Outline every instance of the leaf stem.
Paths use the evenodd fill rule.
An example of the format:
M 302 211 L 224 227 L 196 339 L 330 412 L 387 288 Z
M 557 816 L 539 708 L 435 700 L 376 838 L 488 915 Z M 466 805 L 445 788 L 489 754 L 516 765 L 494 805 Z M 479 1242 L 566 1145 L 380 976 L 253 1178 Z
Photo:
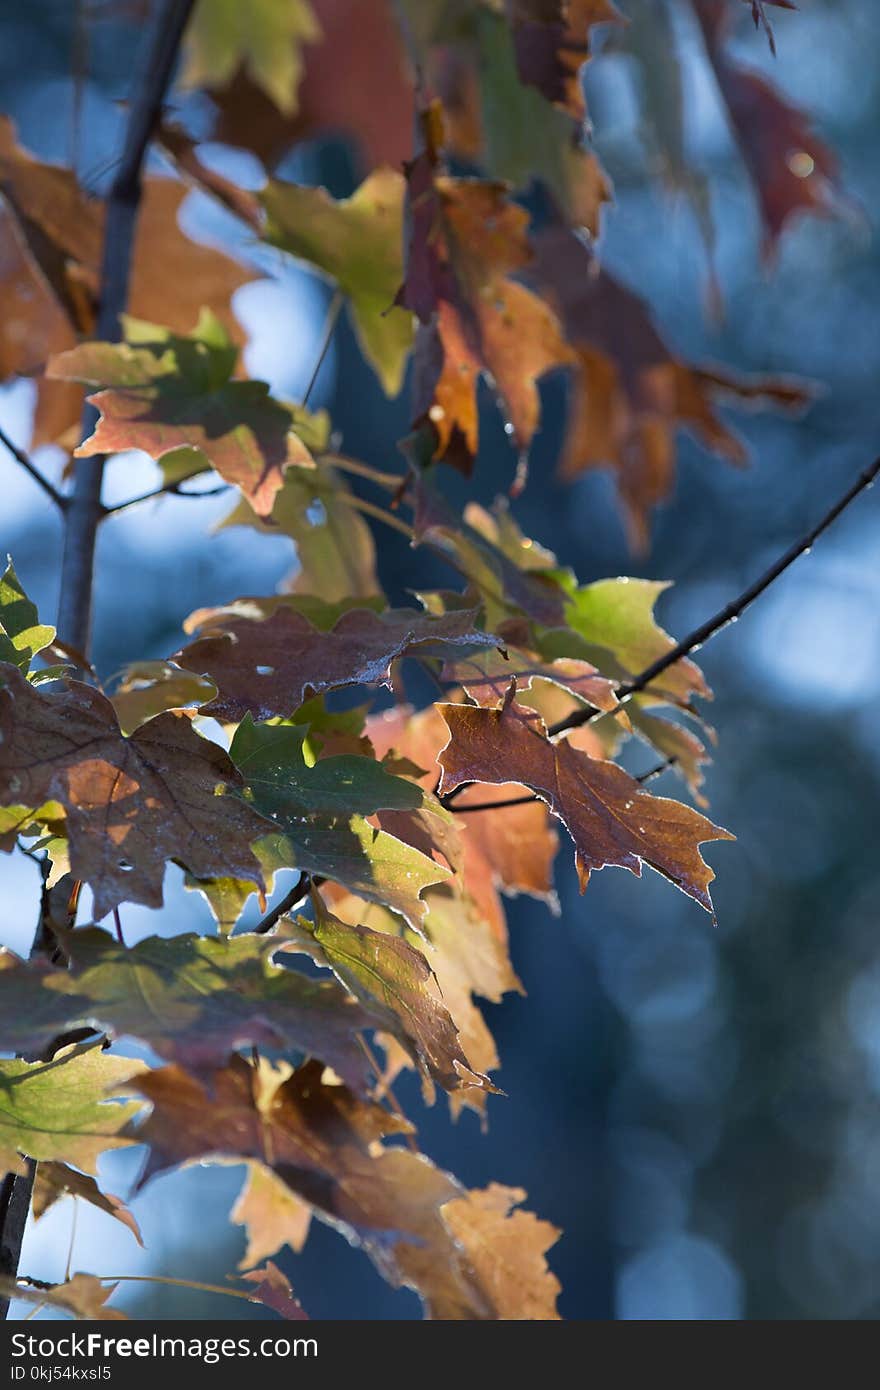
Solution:
M 279 920 L 297 907 L 308 894 L 311 880 L 307 873 L 301 872 L 299 878 L 285 896 L 277 905 L 268 911 L 252 930 L 254 934 L 266 934 L 273 930 Z
M 413 542 L 415 535 L 413 528 L 400 518 L 384 509 L 352 493 L 343 493 L 343 500 L 360 512 L 372 517 L 402 534 Z
M 363 478 L 392 493 L 398 493 L 402 485 L 406 480 L 401 476 L 375 469 L 357 460 L 335 453 L 320 455 L 319 462 Z
M 318 354 L 312 373 L 301 402 L 302 406 L 306 407 L 316 383 L 322 366 L 330 346 L 337 322 L 344 303 L 345 297 L 341 289 L 337 288 L 334 292 L 329 304 L 327 311 Z
M 52 483 L 43 475 L 27 454 L 14 443 L 4 430 L 0 428 L 0 442 L 19 464 L 32 478 L 59 509 L 63 512 L 68 504 L 68 499 L 56 489 Z

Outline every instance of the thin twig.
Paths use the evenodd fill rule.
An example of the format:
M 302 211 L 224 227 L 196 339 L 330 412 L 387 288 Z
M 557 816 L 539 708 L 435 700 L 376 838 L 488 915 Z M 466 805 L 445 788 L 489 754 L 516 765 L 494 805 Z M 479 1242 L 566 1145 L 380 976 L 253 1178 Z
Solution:
M 175 482 L 163 485 L 146 493 L 109 507 L 102 507 L 101 519 L 119 514 L 143 503 L 170 495 L 192 500 L 197 500 L 222 494 L 230 490 L 231 485 L 224 483 L 208 489 L 190 492 L 182 490 L 182 484 L 198 474 L 194 474 Z
M 453 793 L 450 793 L 446 803 L 449 810 L 456 814 L 462 815 L 518 806 L 536 801 L 538 797 L 533 793 L 520 795 L 509 799 L 498 801 L 487 801 L 470 804 L 450 804 Z M 474 786 L 470 782 L 468 786 Z
M 327 312 L 321 341 L 317 358 L 310 379 L 303 396 L 301 404 L 306 407 L 316 383 L 322 366 L 328 351 L 345 298 L 343 292 L 337 288 L 330 301 Z
M 103 1283 L 139 1282 L 168 1285 L 216 1294 L 220 1294 L 253 1302 L 257 1301 L 252 1293 L 202 1282 L 164 1276 L 139 1274 L 127 1275 L 101 1275 L 93 1276 Z M 17 1282 L 23 1286 L 50 1291 L 54 1286 L 46 1281 L 27 1276 L 19 1276 Z
M 25 452 L 14 443 L 4 430 L 0 429 L 0 442 L 19 464 L 43 490 L 56 506 L 63 511 L 67 505 L 67 500 L 41 472 Z
M 285 897 L 262 918 L 252 930 L 254 934 L 267 934 L 273 929 L 279 920 L 300 905 L 309 892 L 310 880 L 309 875 L 303 872 Z
M 857 479 L 809 532 L 791 545 L 784 553 L 762 576 L 665 654 L 631 679 L 617 685 L 614 692 L 621 704 L 643 690 L 670 667 L 700 648 L 703 644 L 736 619 L 783 573 L 802 555 L 808 552 L 816 541 L 860 494 L 871 486 L 880 472 L 880 456 L 856 478 Z M 568 731 L 604 717 L 608 712 L 583 704 L 546 730 L 549 738 L 554 738 Z M 451 804 L 474 782 L 464 782 L 439 798 L 444 807 L 455 809 Z M 512 803 L 486 803 L 481 809 L 489 809 Z M 522 798 L 517 798 L 513 804 L 520 804 Z
M 123 148 L 107 202 L 96 336 L 106 341 L 118 341 L 121 333 L 120 316 L 126 308 L 136 227 L 142 192 L 142 169 L 147 147 L 161 114 L 165 93 L 173 72 L 182 35 L 193 6 L 193 0 L 161 0 L 157 6 L 141 76 L 132 99 Z M 77 458 L 74 488 L 67 505 L 58 628 L 63 638 L 87 654 L 92 604 L 94 550 L 98 523 L 102 514 L 101 499 L 104 459 L 103 455 Z M 86 405 L 83 414 L 83 436 L 90 434 L 97 416 L 93 407 Z
M 123 932 L 119 910 L 118 906 L 115 906 L 112 911 L 116 936 L 120 945 L 124 946 L 126 945 Z
M 880 472 L 879 456 L 831 507 L 809 532 L 791 545 L 768 570 L 741 593 L 664 655 L 628 681 L 623 682 L 616 687 L 615 693 L 620 701 L 627 700 L 643 690 L 674 664 L 696 651 L 711 638 L 736 619 L 802 555 L 809 551 L 814 543 L 861 493 L 871 486 Z M 551 737 L 589 722 L 603 713 L 587 706 L 573 712 L 548 730 Z

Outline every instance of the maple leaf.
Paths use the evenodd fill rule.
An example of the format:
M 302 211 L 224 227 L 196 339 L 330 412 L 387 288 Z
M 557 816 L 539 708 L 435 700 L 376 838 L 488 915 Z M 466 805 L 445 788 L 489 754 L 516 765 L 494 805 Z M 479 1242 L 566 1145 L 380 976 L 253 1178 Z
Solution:
M 627 868 L 639 876 L 643 862 L 661 873 L 711 913 L 712 905 L 707 886 L 715 876 L 700 855 L 698 845 L 704 841 L 735 838 L 684 804 L 650 795 L 617 764 L 593 758 L 563 741 L 552 744 L 538 715 L 512 701 L 498 711 L 459 705 L 439 706 L 450 731 L 450 742 L 439 757 L 442 770 L 441 795 L 466 782 L 502 783 L 513 780 L 533 790 L 565 825 L 574 842 L 581 890 L 585 890 L 591 871 L 610 865 Z
M 372 929 L 393 938 L 400 936 L 424 956 L 436 978 L 444 1002 L 455 1023 L 460 1042 L 472 1068 L 484 1075 L 501 1066 L 495 1042 L 475 999 L 479 997 L 498 1004 L 507 991 L 524 992 L 510 962 L 504 916 L 491 882 L 487 877 L 479 904 L 455 881 L 425 890 L 426 914 L 417 935 L 401 925 L 400 919 L 381 905 L 371 904 L 353 895 L 337 895 L 326 885 L 321 893 L 331 895 L 335 912 L 350 925 L 368 921 Z M 448 1103 L 453 1116 L 466 1106 L 484 1117 L 489 1090 L 470 1086 L 448 1092 Z M 390 1083 L 401 1068 L 413 1066 L 412 1053 L 399 1045 L 391 1035 L 381 1038 L 388 1061 L 386 1075 Z
M 205 310 L 192 334 L 184 339 L 159 326 L 127 319 L 125 344 L 87 343 L 52 359 L 47 370 L 51 378 L 78 381 L 98 391 L 88 398 L 101 414 L 93 434 L 74 450 L 77 457 L 139 448 L 158 460 L 183 448 L 193 451 L 193 470 L 197 472 L 203 458 L 227 481 L 239 487 L 259 515 L 269 516 L 287 466 L 314 467 L 310 452 L 295 432 L 292 412 L 271 397 L 265 382 L 230 380 L 237 353 L 217 319 Z
M 310 695 L 358 684 L 390 684 L 391 662 L 405 655 L 434 656 L 494 645 L 497 640 L 473 627 L 474 611 L 465 609 L 436 618 L 416 610 L 392 609 L 380 614 L 364 608 L 345 612 L 329 632 L 321 632 L 302 615 L 287 607 L 280 607 L 263 621 L 243 619 L 228 622 L 223 633 L 203 636 L 174 655 L 173 661 L 213 680 L 220 693 L 203 711 L 222 720 L 238 721 L 248 712 L 258 719 L 289 716 Z
M 673 485 L 677 430 L 686 428 L 710 451 L 739 466 L 748 461 L 744 445 L 716 413 L 719 402 L 751 407 L 762 404 L 800 410 L 810 398 L 804 384 L 791 379 L 742 376 L 716 367 L 691 367 L 672 354 L 657 332 L 644 301 L 596 265 L 592 249 L 569 230 L 557 227 L 544 230 L 536 240 L 535 281 L 543 286 L 557 306 L 575 354 L 568 422 L 561 467 L 563 477 L 571 480 L 590 468 L 613 468 L 634 546 L 642 550 L 647 544 L 649 511 L 668 496 Z
M 328 601 L 352 598 L 369 599 L 379 594 L 375 545 L 370 527 L 354 507 L 336 472 L 321 461 L 315 470 L 289 470 L 276 497 L 270 518 L 260 518 L 242 497 L 222 525 L 226 527 L 245 525 L 275 536 L 282 533 L 292 538 L 296 548 L 297 569 L 284 586 L 288 591 L 309 595 L 319 594 Z
M 545 1253 L 562 1234 L 557 1228 L 530 1212 L 515 1210 L 526 1198 L 526 1192 L 493 1183 L 484 1191 L 472 1190 L 466 1196 L 448 1203 L 443 1210 L 443 1219 L 477 1274 L 480 1284 L 489 1294 L 496 1318 L 507 1320 L 555 1320 L 559 1318 L 555 1303 L 562 1286 L 547 1267 Z
M 553 563 L 545 568 L 535 568 L 532 560 L 533 544 L 520 537 L 518 544 L 511 544 L 508 536 L 503 537 L 497 520 L 476 503 L 469 503 L 462 518 L 458 517 L 440 496 L 430 488 L 424 478 L 413 481 L 416 541 L 439 550 L 478 592 L 483 604 L 486 628 L 495 631 L 509 618 L 523 614 L 550 629 L 564 623 L 567 597 Z
M 48 359 L 76 345 L 78 331 L 91 332 L 99 283 L 104 221 L 103 205 L 87 196 L 70 170 L 36 160 L 16 142 L 14 126 L 7 118 L 0 118 L 0 183 L 6 207 L 0 211 L 0 279 L 7 309 L 0 334 L 0 376 L 34 376 L 42 371 Z M 136 230 L 129 307 L 134 316 L 152 317 L 185 334 L 204 306 L 213 309 L 235 342 L 241 344 L 245 336 L 229 305 L 233 292 L 256 277 L 218 250 L 194 243 L 179 228 L 179 211 L 189 192 L 184 185 L 164 177 L 146 177 Z M 81 392 L 75 385 L 38 378 L 33 443 L 55 442 L 79 424 Z
M 622 23 L 622 16 L 611 0 L 505 0 L 505 10 L 513 36 L 520 81 L 539 89 L 548 100 L 563 107 L 575 120 L 583 120 L 586 115 L 581 79 L 581 69 L 590 56 L 590 29 L 597 24 L 610 22 Z
M 355 329 L 365 357 L 372 364 L 387 395 L 398 395 L 413 337 L 412 317 L 393 303 L 404 276 L 402 243 L 405 182 L 401 174 L 389 167 L 374 170 L 350 198 L 336 201 L 322 188 L 309 188 L 277 180 L 270 182 L 259 196 L 267 217 L 265 237 L 270 243 L 319 269 L 336 282 L 349 301 Z
M 140 661 L 126 667 L 119 685 L 110 699 L 123 733 L 129 734 L 149 719 L 167 711 L 198 707 L 216 696 L 216 687 L 207 679 L 179 669 L 164 661 Z
M 585 586 L 572 588 L 566 613 L 567 627 L 540 634 L 537 640 L 543 657 L 573 656 L 593 662 L 604 674 L 623 681 L 638 674 L 675 647 L 675 640 L 656 623 L 653 610 L 661 594 L 670 586 L 670 582 L 622 577 L 597 581 Z M 710 698 L 712 693 L 699 667 L 687 657 L 668 668 L 636 698 L 642 703 L 655 704 L 668 702 L 688 708 L 693 697 Z
M 246 9 L 230 0 L 199 0 L 185 35 L 185 63 L 180 82 L 185 87 L 224 88 L 240 69 L 244 70 L 282 113 L 289 114 L 296 110 L 298 89 L 304 66 L 303 47 L 321 39 L 321 29 L 311 4 L 306 0 L 251 0 Z
M 461 686 L 476 704 L 491 707 L 503 703 L 513 679 L 520 694 L 531 689 L 535 681 L 552 682 L 581 702 L 606 711 L 612 711 L 617 705 L 613 682 L 600 675 L 589 662 L 568 658 L 545 662 L 537 653 L 509 646 L 500 651 L 488 651 L 445 664 L 442 673 L 442 678 Z
M 0 1297 L 20 1300 L 35 1306 L 36 1310 L 47 1308 L 70 1314 L 77 1319 L 93 1321 L 128 1320 L 128 1315 L 115 1308 L 108 1306 L 107 1301 L 114 1293 L 119 1284 L 106 1282 L 90 1274 L 76 1273 L 69 1279 L 59 1284 L 36 1287 L 30 1287 L 17 1283 L 12 1279 L 0 1276 Z
M 72 681 L 62 693 L 39 695 L 13 666 L 0 664 L 0 804 L 40 806 L 52 800 L 64 807 L 72 873 L 92 886 L 98 919 L 124 900 L 160 907 L 165 862 L 173 857 L 198 878 L 233 876 L 262 885 L 262 875 L 250 844 L 273 827 L 230 792 L 241 780 L 223 749 L 195 734 L 186 716 L 166 713 L 141 725 L 130 739 L 122 735 L 111 703 L 92 687 Z
M 286 1320 L 308 1320 L 308 1316 L 293 1293 L 289 1283 L 278 1268 L 270 1261 L 263 1268 L 253 1270 L 243 1276 L 245 1281 L 254 1285 L 252 1300 L 273 1310 Z
M 14 664 L 26 675 L 34 657 L 54 641 L 56 629 L 39 623 L 37 610 L 27 597 L 16 574 L 11 557 L 7 557 L 7 567 L 0 580 L 0 661 Z
M 0 1092 L 4 1098 L 0 1112 L 0 1164 L 10 1172 L 23 1174 L 28 1170 L 20 1157 L 71 1163 L 90 1175 L 94 1173 L 98 1157 L 103 1151 L 132 1143 L 121 1131 L 141 1106 L 139 1101 L 108 1100 L 109 1091 L 133 1080 L 145 1068 L 139 1061 L 113 1056 L 94 1048 L 84 1053 L 59 1053 L 51 1062 L 31 1063 L 20 1060 L 0 1060 Z
M 117 1036 L 132 1035 L 147 1043 L 159 1056 L 200 1074 L 211 1073 L 235 1048 L 260 1044 L 319 1056 L 356 1090 L 365 1091 L 370 1075 L 358 1037 L 359 1030 L 375 1025 L 370 1016 L 339 988 L 272 965 L 268 958 L 277 944 L 270 938 L 245 934 L 226 941 L 186 934 L 169 938 L 149 937 L 127 950 L 99 929 L 80 929 L 66 937 L 64 947 L 73 971 L 37 977 L 45 992 L 72 993 L 68 1026 L 86 1021 Z M 19 970 L 19 990 L 29 996 L 29 965 Z
M 455 816 L 462 832 L 463 866 L 460 877 L 469 893 L 485 908 L 488 919 L 497 922 L 499 914 L 491 900 L 492 883 L 513 894 L 526 893 L 545 900 L 552 897 L 552 865 L 559 845 L 545 808 L 537 803 L 511 808 L 504 816 L 466 815 L 468 792 L 457 803 L 462 814 Z M 449 738 L 448 728 L 436 705 L 416 713 L 404 707 L 369 719 L 366 730 L 378 754 L 383 755 L 392 749 L 426 769 L 423 786 L 436 786 L 440 755 Z M 470 799 L 486 800 L 492 797 L 491 789 L 480 788 Z M 502 921 L 501 940 L 506 942 Z M 505 793 L 499 790 L 498 799 L 504 799 Z
M 478 996 L 497 1004 L 507 991 L 522 989 L 510 961 L 506 921 L 498 890 L 530 894 L 555 906 L 551 872 L 558 845 L 546 806 L 539 801 L 505 809 L 502 815 L 466 814 L 467 800 L 508 799 L 513 788 L 480 787 L 463 793 L 458 803 L 464 813 L 454 817 L 460 832 L 460 859 L 455 878 L 424 892 L 426 911 L 419 939 L 409 938 L 424 954 L 435 975 L 472 1067 L 485 1075 L 500 1065 L 495 1042 L 473 997 Z M 437 759 L 449 736 L 446 724 L 435 706 L 417 713 L 401 708 L 369 719 L 367 728 L 378 754 L 394 749 L 426 768 L 422 786 L 436 786 L 439 769 Z M 333 902 L 334 911 L 346 920 L 397 933 L 400 923 L 379 908 L 336 898 Z M 465 1105 L 483 1112 L 486 1093 L 472 1088 L 449 1095 L 452 1112 Z M 399 819 L 380 814 L 381 823 L 406 838 Z
M 485 1285 L 473 1261 L 461 1251 L 443 1217 L 446 1203 L 467 1196 L 455 1180 L 417 1153 L 382 1146 L 379 1141 L 407 1126 L 377 1105 L 357 1099 L 343 1086 L 329 1082 L 315 1063 L 292 1071 L 261 1066 L 257 1072 L 240 1058 L 232 1058 L 228 1067 L 214 1076 L 210 1094 L 173 1066 L 145 1074 L 138 1082 L 139 1091 L 152 1103 L 152 1112 L 131 1136 L 151 1146 L 145 1178 L 182 1162 L 198 1159 L 256 1159 L 270 1168 L 325 1219 L 368 1252 L 382 1275 L 393 1285 L 407 1284 L 419 1291 L 431 1316 L 486 1319 L 504 1315 L 492 1300 L 500 1263 L 486 1247 L 478 1252 Z M 486 1225 L 474 1247 L 495 1237 Z
M 0 1051 L 37 1057 L 51 1041 L 68 1030 L 73 1023 L 83 1022 L 88 1016 L 88 1000 L 81 996 L 73 999 L 68 974 L 51 966 L 46 960 L 36 957 L 25 965 L 11 952 L 4 948 L 0 950 Z M 56 977 L 62 981 L 62 993 L 56 993 L 50 984 Z
M 276 1253 L 286 1244 L 298 1253 L 303 1249 L 308 1235 L 311 1217 L 311 1207 L 293 1192 L 271 1169 L 256 1161 L 247 1162 L 245 1181 L 230 1215 L 231 1222 L 245 1227 L 247 1235 L 247 1248 L 239 1265 L 239 1269 L 250 1269 Z
M 340 981 L 368 1009 L 383 1030 L 393 1035 L 416 1061 L 425 1076 L 450 1092 L 472 1085 L 495 1092 L 487 1078 L 474 1072 L 462 1048 L 455 1022 L 440 997 L 435 976 L 423 953 L 401 938 L 358 924 L 348 924 L 329 912 L 318 895 L 313 895 L 315 918 L 313 922 L 301 917 L 296 920 L 292 941 L 294 948 L 305 949 L 316 962 L 331 969 Z
M 287 116 L 241 68 L 226 88 L 211 93 L 218 114 L 211 135 L 219 143 L 244 146 L 254 152 L 267 167 L 274 168 L 295 142 L 331 133 L 344 135 L 355 146 L 359 167 L 368 170 L 386 164 L 399 168 L 410 151 L 414 94 L 394 15 L 384 0 L 366 5 L 361 0 L 311 0 L 323 38 L 304 49 L 305 71 L 297 92 L 297 110 Z M 364 52 L 370 53 L 370 63 L 363 63 Z
M 527 450 L 538 423 L 540 406 L 536 382 L 545 372 L 571 360 L 556 318 L 546 303 L 510 277 L 528 264 L 532 255 L 527 236 L 528 214 L 509 200 L 507 185 L 474 179 L 453 178 L 441 171 L 440 148 L 442 138 L 440 110 L 434 105 L 422 115 L 424 149 L 407 167 L 411 231 L 406 261 L 406 276 L 397 300 L 416 314 L 423 326 L 417 339 L 414 389 L 417 430 L 433 430 L 432 454 L 469 473 L 478 448 L 477 381 L 485 373 L 494 385 L 517 449 Z
M 388 905 L 417 928 L 426 909 L 421 899 L 425 888 L 446 878 L 449 872 L 419 851 L 369 824 L 365 817 L 383 807 L 411 808 L 423 805 L 422 793 L 409 782 L 390 774 L 372 759 L 355 756 L 326 757 L 308 768 L 303 757 L 304 729 L 300 726 L 256 724 L 248 717 L 239 725 L 230 752 L 246 781 L 254 806 L 271 819 L 277 833 L 263 842 L 261 848 L 272 868 L 291 867 L 331 879 L 368 898 Z
M 771 259 L 786 223 L 798 213 L 827 214 L 833 213 L 838 196 L 838 160 L 829 147 L 812 131 L 810 118 L 787 100 L 758 73 L 745 69 L 731 59 L 723 42 L 728 18 L 725 6 L 717 0 L 693 0 L 707 50 L 732 129 L 755 190 L 763 229 L 764 258 Z
M 103 1192 L 93 1178 L 59 1162 L 43 1161 L 38 1164 L 35 1178 L 32 1202 L 34 1219 L 38 1220 L 58 1201 L 68 1196 L 83 1200 L 117 1220 L 131 1231 L 139 1245 L 143 1247 L 143 1242 L 137 1222 L 129 1209 L 121 1199 L 110 1193 Z

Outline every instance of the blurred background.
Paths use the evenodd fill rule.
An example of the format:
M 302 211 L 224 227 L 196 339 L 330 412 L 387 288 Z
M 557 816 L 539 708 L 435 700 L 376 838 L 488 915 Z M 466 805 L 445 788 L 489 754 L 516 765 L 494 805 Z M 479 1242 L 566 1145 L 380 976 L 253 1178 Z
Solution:
M 488 1010 L 504 1065 L 487 1135 L 468 1112 L 453 1125 L 443 1104 L 424 1112 L 415 1082 L 401 1080 L 400 1099 L 419 1124 L 423 1149 L 473 1187 L 493 1179 L 528 1190 L 530 1207 L 565 1231 L 549 1258 L 563 1285 L 560 1312 L 571 1319 L 875 1318 L 880 1315 L 880 941 L 878 937 L 880 786 L 880 496 L 871 492 L 741 620 L 700 653 L 717 700 L 708 712 L 721 737 L 707 784 L 712 818 L 736 832 L 737 844 L 710 847 L 718 925 L 658 876 L 603 871 L 580 898 L 567 843 L 558 860 L 559 918 L 523 898 L 509 903 L 513 960 L 529 994 Z M 736 593 L 817 519 L 880 447 L 880 249 L 877 245 L 880 9 L 872 0 L 803 0 L 799 14 L 777 13 L 777 62 L 745 18 L 736 51 L 805 107 L 839 156 L 853 211 L 838 220 L 803 219 L 785 233 L 776 265 L 762 266 L 755 205 L 707 72 L 692 65 L 690 142 L 711 176 L 724 320 L 707 315 L 705 263 L 693 212 L 664 195 L 645 152 L 635 59 L 611 50 L 589 67 L 588 96 L 598 149 L 617 186 L 601 246 L 606 265 L 647 298 L 669 343 L 689 359 L 813 378 L 824 390 L 804 419 L 735 418 L 754 455 L 750 470 L 736 473 L 683 439 L 675 496 L 655 517 L 650 554 L 631 556 L 609 478 L 594 472 L 569 488 L 554 480 L 563 384 L 549 381 L 527 490 L 513 508 L 522 526 L 584 580 L 629 573 L 675 581 L 658 610 L 662 625 L 679 637 Z M 176 645 L 182 619 L 196 607 L 272 590 L 293 563 L 292 543 L 240 529 L 211 533 L 230 501 L 165 499 L 114 519 L 102 529 L 98 554 L 95 661 L 104 677 L 136 658 L 164 655 Z M 91 1207 L 80 1212 L 72 1268 L 223 1281 L 244 1252 L 240 1229 L 224 1224 L 243 1170 L 208 1166 L 157 1179 L 133 1202 L 148 1248 Z M 301 395 L 313 367 L 329 292 L 320 280 L 242 242 L 231 221 L 193 194 L 182 218 L 195 237 L 233 250 L 270 277 L 239 290 L 234 307 L 251 336 L 247 366 L 285 397 Z M 69 158 L 75 6 L 67 0 L 0 0 L 0 109 L 15 116 L 23 144 L 44 158 Z M 279 1261 L 314 1318 L 417 1318 L 416 1297 L 387 1289 L 364 1256 L 317 1223 L 304 1252 Z M 349 454 L 396 469 L 395 442 L 408 427 L 408 394 L 387 402 L 342 322 L 311 401 L 326 406 Z M 88 186 L 101 189 L 115 149 L 138 36 L 124 16 L 94 30 L 77 165 Z M 56 607 L 60 533 L 55 514 L 25 474 L 1 458 L 0 541 L 47 620 Z M 134 1316 L 235 1318 L 243 1304 L 156 1285 L 126 1284 L 115 1300 Z M 27 950 L 37 904 L 35 866 L 17 854 L 2 860 L 2 943 Z M 125 908 L 126 937 L 212 927 L 207 909 L 171 869 L 163 913 Z M 22 1270 L 47 1279 L 63 1275 L 72 1222 L 66 1201 L 27 1233 Z M 280 172 L 347 195 L 358 172 L 344 144 L 301 146 Z M 487 398 L 474 496 L 486 503 L 509 485 L 512 461 L 500 421 Z M 415 579 L 405 539 L 384 532 L 379 559 L 387 593 L 399 601 Z M 108 468 L 107 501 L 118 501 L 156 484 L 156 466 L 132 454 Z M 0 389 L 0 424 L 22 443 L 28 437 L 31 387 Z M 124 1196 L 138 1174 L 139 1152 L 108 1157 L 102 1184 Z M 421 558 L 420 587 L 447 579 Z M 464 497 L 460 479 L 448 477 L 449 496 Z M 257 174 L 236 155 L 238 175 Z

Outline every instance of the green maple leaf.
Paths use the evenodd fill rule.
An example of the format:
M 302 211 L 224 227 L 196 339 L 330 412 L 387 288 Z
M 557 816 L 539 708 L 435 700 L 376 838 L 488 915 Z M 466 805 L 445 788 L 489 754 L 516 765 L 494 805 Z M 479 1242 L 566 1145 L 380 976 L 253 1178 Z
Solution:
M 27 1171 L 21 1157 L 68 1162 L 93 1175 L 100 1152 L 132 1143 L 120 1131 L 141 1107 L 139 1102 L 108 1100 L 108 1094 L 145 1069 L 139 1061 L 113 1056 L 94 1049 L 82 1054 L 61 1055 L 48 1063 L 30 1063 L 16 1059 L 0 1061 L 0 1166 L 18 1174 Z
M 312 7 L 306 0 L 249 0 L 245 5 L 239 0 L 200 0 L 188 28 L 185 39 L 186 59 L 182 80 L 183 86 L 217 88 L 226 86 L 243 66 L 255 82 L 283 113 L 291 114 L 296 110 L 298 89 L 304 67 L 302 47 L 321 38 L 321 29 Z
M 421 810 L 429 806 L 423 792 L 411 782 L 388 773 L 375 759 L 353 756 L 327 757 L 308 768 L 302 751 L 306 732 L 304 726 L 261 724 L 246 716 L 237 730 L 229 753 L 245 780 L 250 804 L 278 825 L 278 833 L 259 842 L 262 853 L 274 868 L 292 867 L 339 882 L 359 895 L 389 906 L 417 927 L 426 911 L 421 896 L 425 888 L 448 877 L 448 871 L 420 852 L 387 833 L 374 828 L 365 818 L 380 809 Z
M 8 556 L 7 568 L 0 579 L 0 660 L 16 664 L 23 673 L 27 675 L 32 658 L 53 642 L 56 634 L 53 627 L 39 623 L 37 610 L 27 597 L 15 571 L 12 561 Z
M 350 198 L 336 201 L 322 188 L 308 188 L 274 179 L 260 196 L 267 215 L 266 240 L 316 268 L 331 278 L 347 296 L 361 347 L 388 396 L 397 395 L 401 388 L 406 361 L 413 339 L 413 316 L 393 303 L 404 277 L 402 236 L 405 184 L 401 174 L 387 167 L 373 171 Z

